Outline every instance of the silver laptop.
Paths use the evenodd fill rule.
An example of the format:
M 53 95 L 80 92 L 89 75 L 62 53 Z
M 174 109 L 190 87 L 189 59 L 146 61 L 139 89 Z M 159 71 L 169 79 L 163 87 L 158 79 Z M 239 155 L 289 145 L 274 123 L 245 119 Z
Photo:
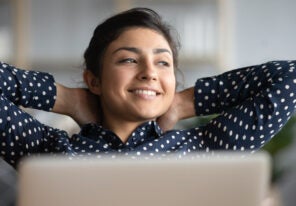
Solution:
M 168 158 L 142 158 L 138 159 L 128 158 L 99 158 L 93 157 L 83 160 L 76 159 L 70 160 L 64 157 L 42 157 L 26 159 L 19 169 L 19 189 L 18 206 L 125 206 L 230 206 L 259 206 L 265 196 L 269 186 L 270 176 L 270 157 L 265 153 L 257 153 L 250 155 L 242 155 L 242 153 L 222 153 L 218 155 L 209 155 L 199 153 L 199 155 L 183 157 L 172 156 Z

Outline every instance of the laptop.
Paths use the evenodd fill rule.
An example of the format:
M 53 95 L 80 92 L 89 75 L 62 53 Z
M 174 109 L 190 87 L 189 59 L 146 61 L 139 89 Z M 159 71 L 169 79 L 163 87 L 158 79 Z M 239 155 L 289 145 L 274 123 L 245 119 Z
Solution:
M 236 206 L 259 206 L 266 195 L 269 187 L 271 164 L 269 155 L 265 153 L 258 153 L 243 155 L 243 153 L 225 153 L 210 155 L 200 153 L 197 155 L 181 156 L 172 156 L 164 158 L 100 158 L 92 157 L 85 159 L 70 159 L 66 157 L 58 157 L 44 156 L 26 159 L 19 169 L 19 185 L 18 206 L 143 206 Z

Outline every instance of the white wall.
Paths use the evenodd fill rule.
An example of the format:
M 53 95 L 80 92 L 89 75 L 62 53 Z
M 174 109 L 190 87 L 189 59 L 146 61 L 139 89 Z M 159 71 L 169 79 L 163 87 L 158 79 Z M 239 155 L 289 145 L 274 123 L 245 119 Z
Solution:
M 114 12 L 113 1 L 96 0 L 96 1 L 91 0 L 86 1 L 74 0 L 52 0 L 48 1 L 40 0 L 31 0 L 29 11 L 30 11 L 30 35 L 29 44 L 30 42 L 29 53 L 30 53 L 29 58 L 33 61 L 41 62 L 43 61 L 47 62 L 51 60 L 53 61 L 70 62 L 76 61 L 82 57 L 83 53 L 87 46 L 92 35 L 94 28 L 102 21 Z
M 283 59 L 296 59 L 296 0 L 232 0 L 234 13 L 233 16 L 233 51 L 232 64 L 236 67 L 254 64 L 257 64 L 263 61 Z

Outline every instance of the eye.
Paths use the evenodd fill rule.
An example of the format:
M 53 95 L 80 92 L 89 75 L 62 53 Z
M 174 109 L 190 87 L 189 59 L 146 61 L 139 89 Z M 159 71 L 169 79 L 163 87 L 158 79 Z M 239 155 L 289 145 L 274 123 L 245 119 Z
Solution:
M 170 67 L 170 63 L 169 63 L 165 61 L 159 61 L 158 64 L 162 66 L 169 67 Z
M 120 59 L 119 63 L 137 63 L 137 61 L 135 59 L 131 58 L 126 58 L 121 60 Z

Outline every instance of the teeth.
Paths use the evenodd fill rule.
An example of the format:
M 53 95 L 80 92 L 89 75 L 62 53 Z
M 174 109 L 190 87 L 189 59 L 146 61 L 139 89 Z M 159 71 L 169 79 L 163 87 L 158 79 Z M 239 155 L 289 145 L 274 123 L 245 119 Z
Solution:
M 156 92 L 155 91 L 147 90 L 135 90 L 134 92 L 137 94 L 141 94 L 151 96 L 156 96 Z

